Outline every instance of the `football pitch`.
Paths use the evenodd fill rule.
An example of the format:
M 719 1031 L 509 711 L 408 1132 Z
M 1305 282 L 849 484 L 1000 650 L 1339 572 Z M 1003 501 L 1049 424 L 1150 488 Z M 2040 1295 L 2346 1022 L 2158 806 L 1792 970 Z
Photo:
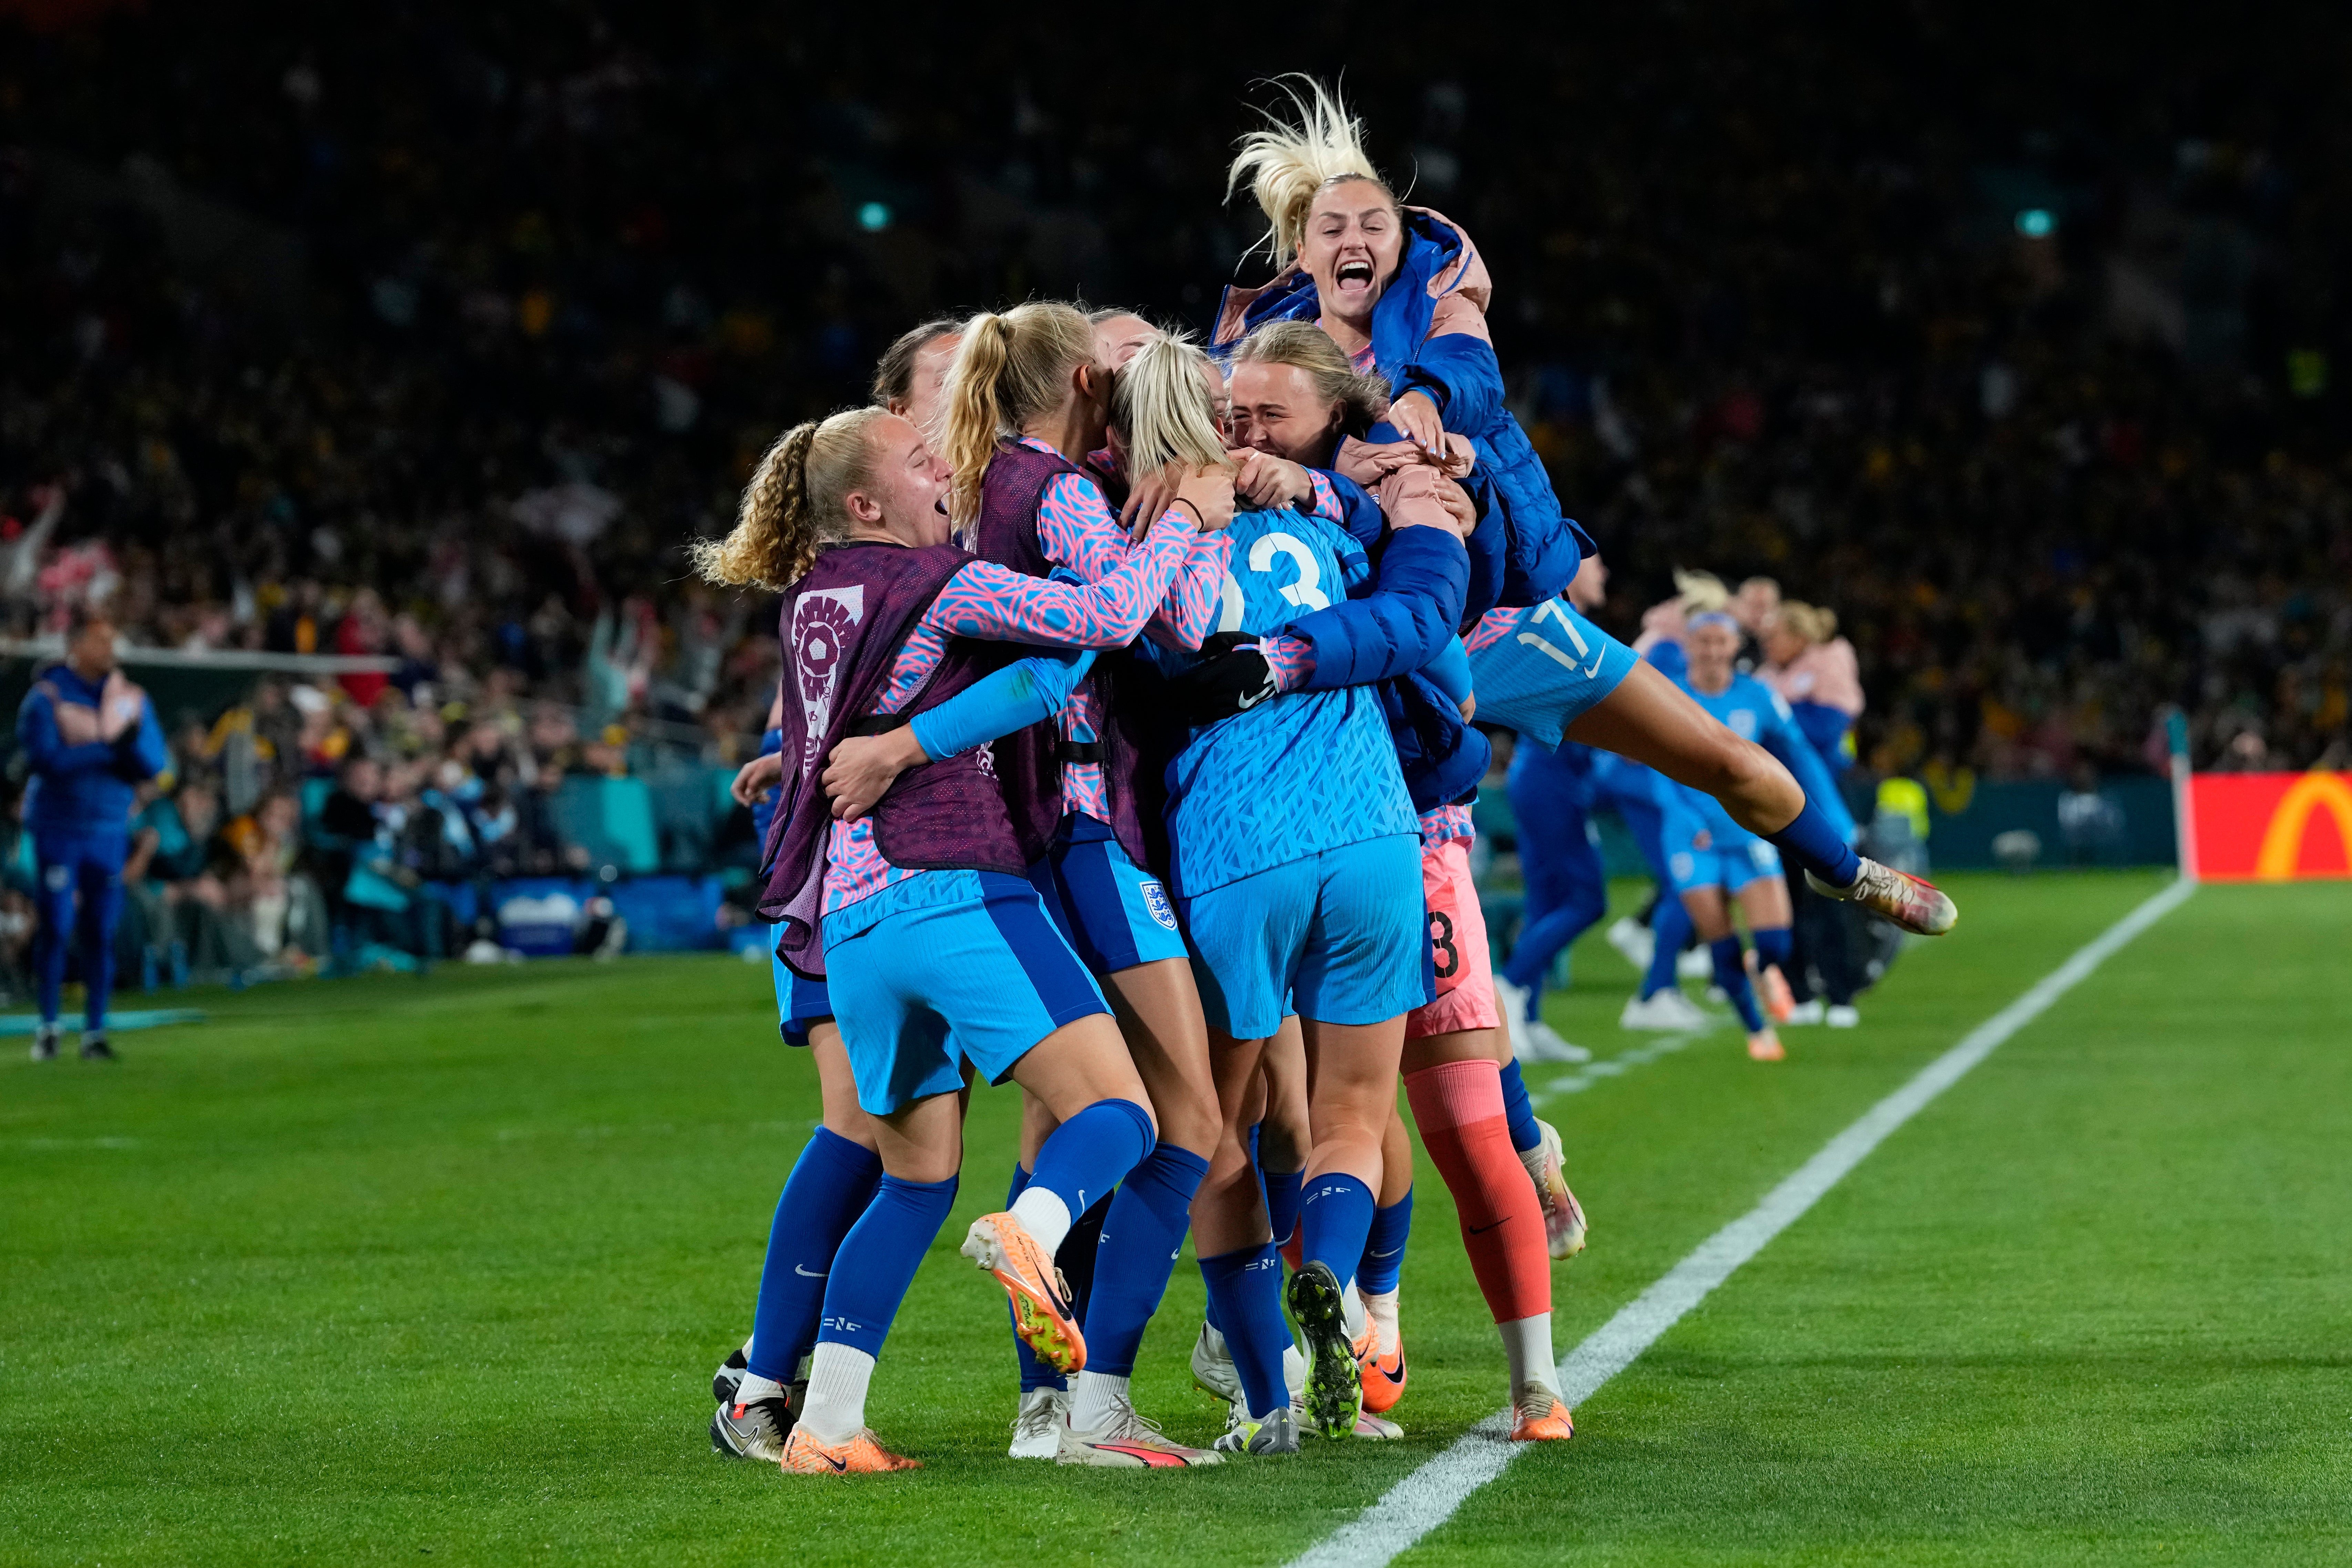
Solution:
M 745 1334 L 772 1204 L 818 1108 L 809 1064 L 777 1042 L 765 969 L 719 957 L 553 963 L 203 994 L 208 1023 L 124 1037 L 122 1064 L 0 1062 L 0 1563 L 1284 1563 L 1328 1539 L 1503 1403 L 1503 1368 L 1439 1180 L 1423 1165 L 1402 1291 L 1407 1437 L 1183 1473 L 1077 1469 L 1003 1458 L 1015 1388 L 1001 1292 L 954 1252 L 971 1218 L 1001 1204 L 1018 1120 L 1012 1089 L 975 1096 L 962 1193 L 902 1311 L 876 1379 L 869 1419 L 922 1472 L 833 1482 L 714 1458 L 706 1436 L 710 1368 Z M 1578 1409 L 1574 1441 L 1532 1447 L 1412 1546 L 1399 1563 L 2327 1563 L 2352 1553 L 2352 885 L 2204 888 L 2132 940 L 1892 1135 Z M 1882 1100 L 2163 888 L 2156 874 L 1954 878 L 1960 930 L 1907 952 L 1852 1030 L 1790 1029 L 1785 1065 L 1751 1065 L 1735 1027 L 1665 1041 L 1614 1026 L 1632 971 L 1591 938 L 1552 1020 L 1602 1066 L 1529 1069 L 1593 1225 L 1590 1251 L 1556 1269 L 1557 1344 L 1563 1356 Z M 1188 1250 L 1137 1366 L 1137 1403 L 1183 1441 L 1205 1443 L 1223 1425 L 1186 1368 L 1202 1292 Z

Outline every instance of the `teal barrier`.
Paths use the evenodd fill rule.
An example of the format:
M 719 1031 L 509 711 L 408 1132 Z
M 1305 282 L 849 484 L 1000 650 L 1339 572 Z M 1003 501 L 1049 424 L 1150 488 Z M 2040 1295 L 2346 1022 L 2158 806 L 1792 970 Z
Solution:
M 1932 865 L 1938 869 L 1990 869 L 2006 864 L 1994 851 L 1994 841 L 2008 833 L 2031 832 L 2040 847 L 2030 864 L 2039 867 L 2172 865 L 2176 858 L 2173 800 L 2168 781 L 2153 776 L 2121 776 L 2100 781 L 2095 804 L 2078 800 L 2061 808 L 2069 789 L 2055 780 L 1979 783 L 1960 813 L 1947 813 L 1930 792 L 1930 830 L 1927 845 Z

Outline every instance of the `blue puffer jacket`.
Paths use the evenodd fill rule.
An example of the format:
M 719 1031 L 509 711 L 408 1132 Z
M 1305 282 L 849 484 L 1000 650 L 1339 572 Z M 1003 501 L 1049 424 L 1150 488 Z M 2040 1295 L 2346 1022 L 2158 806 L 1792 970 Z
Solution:
M 1421 390 L 1438 405 L 1446 429 L 1468 437 L 1477 454 L 1477 473 L 1490 480 L 1502 504 L 1482 514 L 1481 531 L 1495 527 L 1503 537 L 1485 547 L 1503 556 L 1498 604 L 1533 605 L 1563 591 L 1595 546 L 1580 528 L 1563 515 L 1542 462 L 1504 401 L 1504 384 L 1492 344 L 1472 332 L 1428 336 L 1440 298 L 1459 292 L 1484 310 L 1490 286 L 1475 246 L 1460 227 L 1428 208 L 1406 207 L 1404 246 L 1399 269 L 1373 308 L 1371 342 L 1376 368 L 1390 382 L 1393 396 Z M 1261 289 L 1227 289 L 1211 351 L 1227 354 L 1251 330 L 1275 320 L 1318 321 L 1320 301 L 1312 279 L 1295 265 Z M 1402 438 L 1382 424 L 1367 437 L 1376 442 Z
M 1474 791 L 1489 766 L 1490 750 L 1484 735 L 1462 721 L 1458 705 L 1420 670 L 1446 647 L 1455 634 L 1471 574 L 1471 560 L 1455 539 L 1434 529 L 1405 528 L 1379 543 L 1381 526 L 1378 508 L 1361 489 L 1337 475 L 1327 476 L 1346 507 L 1349 531 L 1377 552 L 1377 572 L 1351 591 L 1351 597 L 1292 621 L 1284 631 L 1315 645 L 1316 667 L 1304 689 L 1318 690 L 1376 684 L 1416 813 L 1426 813 Z
M 128 836 L 138 783 L 166 770 L 171 760 L 151 700 L 140 693 L 139 719 L 126 747 L 99 739 L 101 710 L 110 686 L 124 679 L 111 672 L 96 682 L 85 679 L 62 662 L 40 670 L 18 710 L 17 737 L 33 775 L 25 804 L 25 819 L 36 835 L 102 838 Z

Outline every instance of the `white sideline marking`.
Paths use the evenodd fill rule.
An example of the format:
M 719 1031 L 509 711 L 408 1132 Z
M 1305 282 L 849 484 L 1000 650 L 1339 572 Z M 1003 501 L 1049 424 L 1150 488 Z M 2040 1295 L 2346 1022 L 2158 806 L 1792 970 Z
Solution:
M 1531 1089 L 1531 1099 L 1546 1104 L 1556 1097 L 1584 1091 L 1599 1080 L 1622 1076 L 1624 1072 L 1681 1050 L 1711 1030 L 1669 1033 L 1611 1058 L 1598 1059 Z
M 2197 884 L 2179 879 L 2143 903 L 1842 1131 L 1744 1215 L 1721 1228 L 1570 1352 L 1558 1367 L 1558 1387 L 1572 1409 L 1633 1362 L 1714 1289 L 1803 1214 L 1884 1140 L 2144 931 L 2188 899 Z M 1490 1416 L 1396 1484 L 1363 1514 L 1295 1560 L 1290 1568 L 1381 1568 L 1445 1521 L 1475 1490 L 1499 1477 L 1518 1451 L 1507 1439 L 1508 1411 Z

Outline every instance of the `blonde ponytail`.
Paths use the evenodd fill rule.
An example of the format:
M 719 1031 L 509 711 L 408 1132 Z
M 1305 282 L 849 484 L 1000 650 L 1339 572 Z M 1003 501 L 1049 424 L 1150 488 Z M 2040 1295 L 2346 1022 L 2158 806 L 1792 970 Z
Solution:
M 756 586 L 782 592 L 806 574 L 823 550 L 847 538 L 850 521 L 844 503 L 848 493 L 871 482 L 871 426 L 889 415 L 883 408 L 868 407 L 840 412 L 821 422 L 806 422 L 785 432 L 764 453 L 743 493 L 735 527 L 723 540 L 694 540 L 688 548 L 694 569 L 708 582 L 723 586 Z
M 1220 437 L 1205 377 L 1215 373 L 1203 353 L 1180 333 L 1159 333 L 1147 340 L 1113 378 L 1108 421 L 1125 443 L 1125 467 L 1129 475 L 1151 473 L 1172 462 L 1190 472 L 1228 467 L 1223 442 Z
M 961 341 L 945 379 L 946 412 L 940 454 L 952 471 L 949 516 L 959 528 L 969 525 L 979 514 L 982 479 L 1001 438 L 1017 435 L 1028 422 L 1059 408 L 1068 393 L 1071 372 L 1095 359 L 1093 329 L 1085 313 L 1058 301 L 1030 301 L 1003 312 L 981 312 L 963 325 Z
M 1316 196 L 1328 185 L 1359 179 L 1377 184 L 1395 206 L 1395 194 L 1375 171 L 1362 146 L 1363 123 L 1350 114 L 1338 92 L 1303 74 L 1294 73 L 1271 82 L 1288 99 L 1297 117 L 1295 124 L 1273 110 L 1261 110 L 1266 127 L 1243 135 L 1228 174 L 1227 199 L 1246 180 L 1269 227 L 1260 241 L 1277 268 L 1286 267 L 1297 253 Z

